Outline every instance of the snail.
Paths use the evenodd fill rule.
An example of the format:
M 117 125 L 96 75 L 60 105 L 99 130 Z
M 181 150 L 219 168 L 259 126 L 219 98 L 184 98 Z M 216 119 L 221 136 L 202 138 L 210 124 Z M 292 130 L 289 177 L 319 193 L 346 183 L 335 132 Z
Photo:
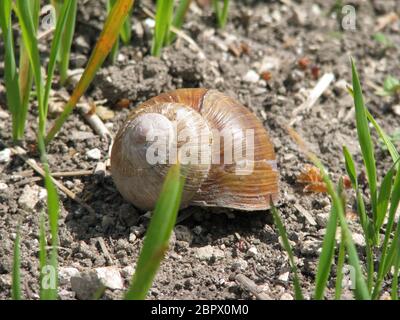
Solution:
M 185 183 L 181 201 L 181 209 L 190 205 L 214 207 L 222 207 L 247 211 L 264 210 L 270 208 L 270 201 L 276 202 L 279 194 L 278 182 L 279 178 L 276 159 L 273 146 L 263 125 L 253 113 L 232 98 L 216 90 L 200 88 L 196 89 L 180 89 L 159 95 L 148 100 L 132 110 L 127 119 L 116 135 L 111 152 L 111 173 L 117 188 L 124 198 L 139 208 L 145 210 L 154 209 L 166 174 L 171 165 L 179 161 L 185 169 Z

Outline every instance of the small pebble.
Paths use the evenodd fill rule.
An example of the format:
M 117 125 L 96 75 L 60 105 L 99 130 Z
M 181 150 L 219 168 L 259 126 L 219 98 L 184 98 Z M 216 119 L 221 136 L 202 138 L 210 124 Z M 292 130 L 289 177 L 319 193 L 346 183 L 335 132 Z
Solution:
M 11 157 L 11 150 L 8 148 L 1 150 L 0 153 L 0 163 L 8 163 L 10 161 Z
M 249 70 L 243 78 L 243 81 L 251 83 L 254 83 L 259 81 L 260 77 L 254 70 Z
M 257 248 L 253 246 L 254 247 L 251 247 L 248 249 L 247 254 L 248 256 L 253 257 L 257 255 L 258 253 L 258 252 Z
M 8 189 L 8 185 L 4 183 L 0 182 L 0 191 L 2 192 Z
M 280 300 L 293 300 L 293 296 L 290 294 L 285 292 L 285 293 L 282 294 L 280 298 Z
M 101 151 L 97 148 L 93 148 L 95 149 L 92 149 L 86 152 L 86 156 L 90 159 L 95 160 L 100 160 L 101 156 Z

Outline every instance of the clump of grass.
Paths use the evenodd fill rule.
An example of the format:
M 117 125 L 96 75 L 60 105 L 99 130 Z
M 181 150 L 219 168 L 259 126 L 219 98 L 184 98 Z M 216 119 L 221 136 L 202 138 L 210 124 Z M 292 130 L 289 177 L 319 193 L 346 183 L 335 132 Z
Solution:
M 332 202 L 332 207 L 317 268 L 314 296 L 315 299 L 323 299 L 327 285 L 336 250 L 338 251 L 337 269 L 335 291 L 335 298 L 339 300 L 341 296 L 344 262 L 348 261 L 355 271 L 355 285 L 354 294 L 356 299 L 377 299 L 381 297 L 383 281 L 388 278 L 391 269 L 393 273 L 391 281 L 391 299 L 398 299 L 398 278 L 400 263 L 400 221 L 395 222 L 395 216 L 400 200 L 400 159 L 399 154 L 390 139 L 383 131 L 366 108 L 364 104 L 362 91 L 357 71 L 353 60 L 352 67 L 353 89 L 350 91 L 354 98 L 354 103 L 356 111 L 356 124 L 359 143 L 367 176 L 370 198 L 371 210 L 367 211 L 361 188 L 357 180 L 357 167 L 350 153 L 346 147 L 343 148 L 346 170 L 351 181 L 352 187 L 356 194 L 357 208 L 365 242 L 366 266 L 361 262 L 345 217 L 346 198 L 343 191 L 343 184 L 340 180 L 336 189 L 320 160 L 306 148 L 300 137 L 292 129 L 291 134 L 314 164 L 319 168 Z M 369 127 L 369 122 L 373 125 L 378 134 L 385 144 L 393 160 L 393 165 L 384 176 L 379 186 L 378 182 L 374 148 Z M 341 228 L 341 241 L 336 245 L 335 236 L 337 227 Z M 282 238 L 286 237 L 281 226 L 277 225 L 278 230 Z M 298 291 L 298 280 L 295 280 L 295 290 Z M 293 254 L 288 251 L 289 257 Z M 385 220 L 387 221 L 384 229 Z
M 215 13 L 217 19 L 218 27 L 222 29 L 223 28 L 224 28 L 227 22 L 229 9 L 229 5 L 230 1 L 228 0 L 223 0 L 223 2 L 221 5 L 221 0 L 212 0 L 212 2 Z
M 99 38 L 82 75 L 62 113 L 56 120 L 53 126 L 47 134 L 45 142 L 47 145 L 54 137 L 73 110 L 79 100 L 91 83 L 96 73 L 110 52 L 119 35 L 120 30 L 134 3 L 134 0 L 118 0 L 112 8 L 106 20 Z
M 182 26 L 184 19 L 190 4 L 191 0 L 180 0 L 180 1 L 176 10 L 174 14 L 174 0 L 157 0 L 156 10 L 155 25 L 154 35 L 151 52 L 153 56 L 160 56 L 163 46 L 171 44 L 175 37 L 171 30 L 171 26 L 178 29 Z
M 125 296 L 126 299 L 140 300 L 145 298 L 167 249 L 170 236 L 175 224 L 177 215 L 180 205 L 182 192 L 184 184 L 184 177 L 181 172 L 179 163 L 170 168 L 165 180 L 150 223 L 147 231 L 142 249 L 137 264 L 136 271 L 133 277 L 130 287 Z
M 66 13 L 66 26 L 69 26 L 63 30 L 62 35 L 62 39 L 57 57 L 57 61 L 60 77 L 60 83 L 64 85 L 68 77 L 68 71 L 70 59 L 70 54 L 73 37 L 75 29 L 77 10 L 77 6 L 78 0 L 70 0 L 71 3 Z M 62 14 L 62 8 L 66 1 L 56 0 L 51 0 L 52 5 L 54 6 L 57 14 L 57 19 L 59 19 Z

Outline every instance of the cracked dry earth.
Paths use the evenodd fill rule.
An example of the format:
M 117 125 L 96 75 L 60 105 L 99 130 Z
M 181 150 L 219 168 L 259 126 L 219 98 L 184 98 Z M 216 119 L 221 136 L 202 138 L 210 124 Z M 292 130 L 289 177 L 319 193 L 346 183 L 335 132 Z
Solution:
M 399 54 L 400 37 L 398 20 L 383 27 L 381 31 L 394 45 L 386 47 L 372 38 L 382 18 L 392 12 L 400 14 L 400 3 L 396 1 L 353 1 L 357 17 L 356 31 L 342 30 L 338 12 L 331 11 L 334 1 L 232 1 L 229 22 L 225 30 L 216 30 L 211 9 L 192 5 L 182 30 L 196 42 L 196 48 L 181 39 L 163 51 L 161 58 L 150 57 L 152 24 L 140 8 L 144 6 L 154 9 L 153 1 L 137 2 L 133 19 L 133 35 L 131 44 L 122 48 L 115 65 L 104 64 L 86 95 L 98 104 L 97 111 L 110 131 L 115 134 L 130 110 L 140 103 L 162 92 L 184 87 L 204 87 L 217 89 L 237 99 L 255 113 L 265 125 L 274 144 L 280 172 L 280 197 L 279 208 L 293 247 L 305 297 L 311 298 L 317 261 L 331 203 L 326 194 L 304 193 L 296 178 L 308 162 L 288 135 L 284 127 L 292 117 L 292 111 L 303 103 L 321 76 L 332 72 L 335 78 L 310 111 L 303 113 L 294 126 L 327 167 L 335 181 L 345 174 L 341 145 L 347 145 L 360 167 L 361 159 L 356 137 L 352 100 L 346 91 L 346 84 L 351 82 L 349 55 L 355 58 L 364 90 L 366 104 L 378 122 L 389 135 L 400 128 L 399 105 L 394 98 L 377 96 L 375 92 L 389 74 L 400 78 Z M 250 213 L 220 209 L 190 207 L 180 212 L 180 221 L 175 228 L 167 254 L 149 294 L 148 299 L 254 299 L 253 295 L 235 281 L 237 274 L 243 274 L 254 282 L 265 296 L 271 299 L 293 299 L 293 289 L 287 256 L 282 249 L 269 211 Z M 60 282 L 59 298 L 64 299 L 88 299 L 101 282 L 107 287 L 102 299 L 119 299 L 127 287 L 136 263 L 150 215 L 135 208 L 119 196 L 108 171 L 103 177 L 95 174 L 57 177 L 65 186 L 83 199 L 94 210 L 90 212 L 62 193 L 59 226 L 60 245 L 59 252 Z M 13 242 L 19 224 L 21 235 L 21 266 L 23 296 L 28 299 L 38 299 L 39 284 L 38 257 L 39 214 L 45 206 L 45 193 L 43 183 L 25 162 L 0 145 L 0 299 L 10 299 Z M 89 171 L 108 158 L 108 143 L 94 132 L 77 110 L 70 117 L 48 150 L 51 172 Z M 71 59 L 71 69 L 79 69 L 85 65 L 104 21 L 104 1 L 90 1 L 80 4 Z M 4 84 L 0 82 L 0 140 L 11 147 L 11 120 L 5 104 Z M 24 146 L 30 157 L 39 160 L 32 147 L 35 141 L 37 110 L 34 103 L 30 109 Z M 381 174 L 391 165 L 386 150 L 377 148 L 378 169 Z M 357 221 L 349 218 L 359 252 L 363 256 L 363 239 Z M 72 89 L 55 86 L 51 106 L 52 115 L 57 114 L 57 96 L 67 94 Z M 348 191 L 348 215 L 354 210 L 354 195 Z M 332 298 L 333 280 L 326 293 L 326 298 Z M 48 44 L 44 39 L 41 50 L 45 58 Z M 346 289 L 343 298 L 352 299 L 351 291 Z M 0 75 L 2 79 L 4 65 L 0 57 Z

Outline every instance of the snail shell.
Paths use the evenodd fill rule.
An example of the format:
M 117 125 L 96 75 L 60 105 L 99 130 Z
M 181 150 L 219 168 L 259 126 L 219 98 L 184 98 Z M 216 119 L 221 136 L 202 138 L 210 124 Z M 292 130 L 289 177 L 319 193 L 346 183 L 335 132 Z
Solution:
M 170 92 L 161 94 L 141 104 L 131 112 L 123 126 L 119 131 L 114 142 L 111 154 L 111 173 L 116 186 L 125 199 L 142 209 L 149 210 L 153 209 L 160 193 L 163 181 L 170 166 L 174 163 L 171 159 L 183 163 L 188 156 L 197 155 L 193 159 L 200 160 L 190 162 L 186 167 L 186 179 L 180 207 L 191 205 L 222 207 L 251 211 L 269 209 L 271 198 L 276 203 L 279 193 L 277 164 L 273 146 L 263 125 L 254 114 L 238 102 L 226 95 L 215 90 L 201 89 L 181 89 Z M 166 145 L 165 149 L 152 150 L 155 141 L 160 142 L 159 146 Z M 149 154 L 159 160 L 161 155 L 167 162 L 149 160 Z

